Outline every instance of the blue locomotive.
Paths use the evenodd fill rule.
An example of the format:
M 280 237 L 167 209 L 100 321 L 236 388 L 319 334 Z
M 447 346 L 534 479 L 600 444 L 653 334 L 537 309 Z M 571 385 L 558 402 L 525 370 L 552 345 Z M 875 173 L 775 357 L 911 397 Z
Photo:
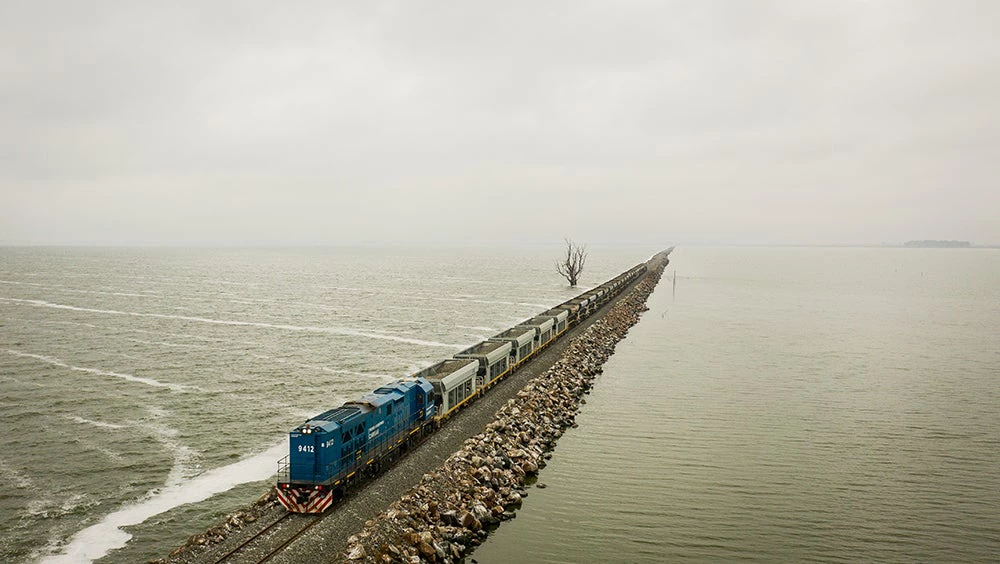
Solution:
M 411 381 L 399 381 L 382 387 L 353 401 L 318 415 L 290 432 L 290 454 L 280 462 L 278 498 L 289 511 L 304 513 L 320 513 L 331 505 L 337 493 L 360 476 L 377 470 L 382 460 L 416 434 L 434 417 L 433 387 L 427 380 L 418 379 Z
M 588 316 L 646 271 L 646 264 L 642 263 L 606 283 L 503 332 L 416 373 L 410 379 L 397 381 L 314 417 L 290 431 L 290 454 L 279 461 L 278 498 L 285 508 L 295 513 L 322 513 L 355 482 L 379 472 L 383 466 L 438 427 L 443 421 L 477 397 L 559 337 L 562 333 Z

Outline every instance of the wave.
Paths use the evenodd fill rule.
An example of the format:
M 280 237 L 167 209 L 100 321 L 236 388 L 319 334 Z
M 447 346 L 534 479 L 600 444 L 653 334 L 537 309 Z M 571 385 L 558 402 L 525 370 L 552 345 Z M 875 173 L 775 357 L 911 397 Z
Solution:
M 0 280 L 0 283 L 4 284 L 13 285 L 26 285 L 31 286 L 46 287 L 46 288 L 50 287 L 43 284 L 38 283 L 17 281 L 4 280 Z
M 272 361 L 297 367 L 320 371 L 333 374 L 339 374 L 363 377 L 368 378 L 392 378 L 392 376 L 387 374 L 369 373 L 353 371 L 341 369 L 335 369 L 319 365 L 306 364 L 266 355 L 254 354 L 253 357 L 263 360 Z
M 389 295 L 400 296 L 413 300 L 461 302 L 488 304 L 520 306 L 547 309 L 552 306 L 542 304 L 484 299 L 481 296 L 469 294 L 459 294 L 453 297 L 445 297 L 415 293 L 399 290 L 394 290 L 387 288 L 380 288 L 376 291 L 369 288 L 343 287 L 326 286 L 319 286 L 323 288 L 352 291 L 377 295 L 385 296 Z
M 100 327 L 96 325 L 88 323 L 79 322 L 71 321 L 48 321 L 48 323 L 57 324 L 77 326 L 81 326 L 93 329 L 99 329 Z M 37 323 L 40 321 L 34 320 L 31 321 Z M 41 322 L 46 322 L 45 320 Z
M 143 425 L 144 429 L 148 430 L 151 434 L 165 449 L 173 454 L 174 461 L 164 486 L 168 488 L 180 486 L 190 476 L 193 463 L 198 456 L 198 452 L 176 439 L 180 434 L 178 430 L 160 423 L 148 423 Z M 149 411 L 153 420 L 160 420 L 169 412 L 165 410 Z
M 30 358 L 71 370 L 103 376 L 117 377 L 130 382 L 140 383 L 151 386 L 165 388 L 180 392 L 187 391 L 191 389 L 200 390 L 200 388 L 174 384 L 163 383 L 151 378 L 139 377 L 134 375 L 103 370 L 94 368 L 82 367 L 71 365 L 57 358 L 8 349 L 6 352 L 12 355 L 25 358 Z
M 386 334 L 375 333 L 348 328 L 299 326 L 287 324 L 276 324 L 261 322 L 217 319 L 169 314 L 134 312 L 88 308 L 49 302 L 42 300 L 32 300 L 2 297 L 0 300 L 11 302 L 56 309 L 113 315 L 167 319 L 172 319 L 218 325 L 256 327 L 302 332 L 311 332 L 385 340 L 423 346 L 459 349 L 464 345 L 438 342 Z
M 174 343 L 163 341 L 153 341 L 131 338 L 127 338 L 128 341 L 143 344 L 167 347 L 172 348 L 187 348 L 208 349 L 212 347 L 206 345 L 188 344 Z
M 98 523 L 76 533 L 59 553 L 45 557 L 40 562 L 52 564 L 91 562 L 103 557 L 113 550 L 124 546 L 132 536 L 121 528 L 139 524 L 152 517 L 183 505 L 199 502 L 244 483 L 264 480 L 275 474 L 275 463 L 288 449 L 287 438 L 262 452 L 230 465 L 211 470 L 191 479 L 179 480 L 176 472 L 172 472 L 164 487 L 152 493 L 140 502 L 125 506 L 106 516 Z
M 125 425 L 116 424 L 86 419 L 78 416 L 65 416 L 66 418 L 78 423 L 91 425 L 97 427 L 111 429 L 121 429 L 125 428 Z
M 62 285 L 47 285 L 38 283 L 24 282 L 5 280 L 0 280 L 0 283 L 12 285 L 23 285 L 43 288 L 44 289 L 66 292 L 99 295 L 107 295 L 131 297 L 155 297 L 159 295 L 155 293 L 143 293 L 121 292 L 94 290 L 89 290 L 76 288 L 72 288 Z
M 12 484 L 15 488 L 22 489 L 34 489 L 35 486 L 29 476 L 8 465 L 5 461 L 0 460 L 0 472 L 5 478 L 8 484 Z
M 216 337 L 211 337 L 186 333 L 175 333 L 159 331 L 153 331 L 136 328 L 132 328 L 131 331 L 135 332 L 148 334 L 158 336 L 176 337 L 185 338 L 207 342 L 215 343 L 232 342 L 238 342 L 244 344 L 250 344 L 252 343 L 241 341 L 235 341 L 231 339 L 227 339 Z
M 543 304 L 520 302 L 516 302 L 496 300 L 489 300 L 455 297 L 423 296 L 412 296 L 417 299 L 440 301 L 461 302 L 466 302 L 484 304 L 493 304 L 500 305 L 519 306 L 537 308 L 548 309 L 550 306 Z

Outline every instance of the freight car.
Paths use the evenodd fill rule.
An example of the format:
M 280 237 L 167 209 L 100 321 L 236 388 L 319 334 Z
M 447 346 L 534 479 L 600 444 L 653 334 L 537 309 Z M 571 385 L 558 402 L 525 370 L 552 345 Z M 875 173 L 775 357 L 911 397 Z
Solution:
M 539 315 L 519 323 L 517 327 L 525 327 L 533 329 L 535 332 L 534 340 L 535 344 L 534 349 L 537 351 L 547 346 L 554 338 L 555 318 L 543 316 Z
M 385 385 L 355 400 L 316 416 L 289 432 L 289 456 L 279 461 L 277 488 L 278 499 L 288 511 L 299 513 L 323 513 L 355 483 L 380 472 L 385 465 L 420 442 L 422 437 L 432 432 L 457 411 L 474 400 L 568 330 L 591 314 L 647 270 L 644 262 L 601 285 L 499 334 L 411 375 L 408 379 Z
M 534 341 L 535 332 L 533 328 L 517 326 L 506 330 L 489 339 L 489 341 L 505 341 L 511 344 L 510 358 L 509 363 L 512 369 L 516 369 L 523 362 L 524 362 L 535 352 Z

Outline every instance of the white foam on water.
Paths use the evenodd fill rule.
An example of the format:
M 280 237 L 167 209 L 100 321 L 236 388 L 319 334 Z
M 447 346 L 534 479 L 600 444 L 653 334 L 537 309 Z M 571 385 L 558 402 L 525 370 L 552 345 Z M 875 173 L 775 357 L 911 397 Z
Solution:
M 63 514 L 70 513 L 81 507 L 93 507 L 99 505 L 98 501 L 90 499 L 90 496 L 83 494 L 75 494 L 65 499 L 61 504 L 59 508 Z
M 71 365 L 57 358 L 7 349 L 8 354 L 25 358 L 30 358 L 75 371 L 119 378 L 131 382 L 140 383 L 151 386 L 165 388 L 175 391 L 187 391 L 190 387 L 177 384 L 167 384 L 150 378 L 140 377 L 134 375 L 103 370 L 94 368 L 82 367 Z
M 283 364 L 334 374 L 339 374 L 357 376 L 367 378 L 390 378 L 393 376 L 386 374 L 360 372 L 341 369 L 335 369 L 324 366 L 301 363 L 268 355 L 254 354 L 253 357 L 263 360 L 272 361 Z
M 86 323 L 70 321 L 44 320 L 31 320 L 35 323 L 45 324 L 62 325 L 81 326 L 96 329 L 100 329 L 97 325 Z
M 456 328 L 472 330 L 477 331 L 496 331 L 496 329 L 490 327 L 474 326 L 470 326 L 456 325 Z
M 178 337 L 192 339 L 207 342 L 218 343 L 225 342 L 228 340 L 222 338 L 183 333 L 176 333 L 157 331 L 152 331 L 136 328 L 130 330 L 131 331 L 153 335 L 157 336 Z M 235 343 L 239 341 L 231 341 Z
M 86 419 L 78 416 L 66 416 L 66 418 L 78 423 L 91 425 L 97 427 L 111 429 L 122 429 L 126 427 L 123 425 L 110 423 Z
M 99 295 L 123 296 L 128 297 L 160 297 L 154 293 L 138 293 L 124 292 L 108 291 L 92 290 L 68 288 L 62 288 L 62 291 L 66 292 Z
M 50 287 L 52 286 L 47 286 L 43 284 L 37 283 L 17 281 L 4 280 L 0 280 L 0 283 L 12 285 L 25 285 L 43 287 Z
M 114 451 L 106 447 L 96 445 L 90 442 L 86 442 L 85 444 L 103 455 L 113 462 L 119 464 L 123 462 L 124 458 L 122 454 Z
M 186 344 L 173 343 L 164 341 L 151 341 L 132 338 L 128 338 L 127 341 L 144 344 L 174 348 L 197 348 L 201 349 L 210 348 L 206 345 Z
M 132 312 L 81 307 L 54 303 L 41 300 L 30 300 L 2 297 L 0 300 L 15 303 L 21 303 L 38 307 L 42 307 L 102 314 L 179 320 L 221 325 L 267 328 L 300 332 L 314 332 L 392 341 L 431 347 L 459 348 L 463 345 L 437 342 L 385 334 L 376 333 L 341 327 L 316 327 L 246 321 L 216 319 L 190 316 L 140 312 Z
M 383 309 L 392 309 L 408 311 L 442 312 L 443 310 L 439 307 L 429 307 L 411 306 L 393 305 L 388 304 L 379 306 Z M 458 312 L 459 310 L 453 308 L 452 312 Z
M 416 373 L 428 367 L 432 366 L 435 362 L 422 361 L 409 364 L 405 372 L 408 376 Z
M 258 285 L 252 283 L 237 281 L 233 281 L 221 279 L 206 279 L 203 283 L 237 286 L 251 287 Z
M 14 285 L 24 285 L 37 287 L 64 292 L 98 295 L 107 295 L 133 297 L 156 297 L 156 293 L 139 293 L 91 290 L 76 288 L 70 288 L 63 285 L 56 284 L 52 285 L 47 285 L 38 283 L 24 282 L 4 280 L 0 280 L 0 283 Z
M 30 477 L 10 466 L 5 462 L 0 459 L 0 473 L 4 476 L 8 483 L 19 489 L 33 489 L 34 485 Z
M 35 381 L 26 381 L 7 374 L 0 374 L 0 381 L 7 381 L 15 383 L 21 386 L 29 387 L 39 389 L 44 389 L 45 387 L 43 384 Z M 8 405 L 7 403 L 2 405 Z
M 415 299 L 420 299 L 440 301 L 461 302 L 517 306 L 548 309 L 550 306 L 543 304 L 494 300 L 475 299 L 456 297 L 424 296 L 414 296 Z
M 191 462 L 197 458 L 197 453 L 191 448 L 176 440 L 179 433 L 176 429 L 157 423 L 144 425 L 144 428 L 148 429 L 157 441 L 173 454 L 174 462 L 165 482 L 166 487 L 173 487 L 179 485 L 190 476 Z M 163 411 L 157 412 L 150 410 L 153 419 L 161 419 L 167 412 Z
M 208 471 L 196 477 L 172 483 L 173 472 L 164 487 L 152 493 L 138 503 L 127 505 L 106 516 L 98 523 L 76 533 L 58 553 L 44 557 L 40 562 L 54 564 L 92 562 L 125 545 L 132 536 L 121 528 L 139 524 L 152 517 L 183 505 L 202 501 L 244 483 L 265 480 L 276 472 L 276 461 L 289 451 L 286 439 L 264 451 L 230 465 Z

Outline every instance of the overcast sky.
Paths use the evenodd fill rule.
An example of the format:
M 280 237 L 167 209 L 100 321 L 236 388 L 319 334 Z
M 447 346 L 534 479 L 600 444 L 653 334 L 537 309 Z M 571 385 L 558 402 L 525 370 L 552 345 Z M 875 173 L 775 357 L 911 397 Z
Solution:
M 0 0 L 0 244 L 273 244 L 382 242 L 503 244 L 560 241 L 565 235 L 590 244 L 693 242 L 825 244 L 880 243 L 932 238 L 1000 244 L 1000 1 L 890 1 L 482 2 L 57 2 Z

